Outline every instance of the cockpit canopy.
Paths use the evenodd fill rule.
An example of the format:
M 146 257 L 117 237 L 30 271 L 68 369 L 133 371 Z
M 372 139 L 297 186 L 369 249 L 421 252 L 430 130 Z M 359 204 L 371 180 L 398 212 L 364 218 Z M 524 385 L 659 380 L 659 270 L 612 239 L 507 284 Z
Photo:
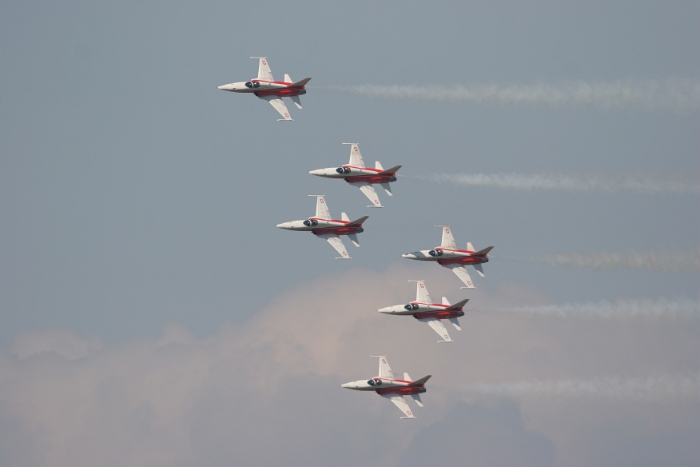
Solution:
M 376 386 L 374 385 L 380 386 L 382 383 L 383 382 L 379 379 L 371 379 L 366 382 L 371 386 Z
M 256 88 L 260 87 L 260 83 L 259 82 L 255 82 L 249 81 L 245 83 L 245 86 L 252 89 L 252 88 Z
M 419 307 L 419 305 L 417 304 L 408 304 L 404 306 L 405 309 L 409 311 L 413 310 L 417 310 Z
M 316 220 L 305 220 L 304 219 L 303 224 L 308 227 L 312 226 L 316 226 L 318 225 L 318 221 Z
M 351 171 L 351 169 L 347 167 L 340 167 L 336 169 L 336 172 L 340 174 L 349 174 Z
M 442 256 L 443 255 L 443 251 L 441 250 L 430 250 L 429 253 L 429 255 L 434 257 L 438 256 Z

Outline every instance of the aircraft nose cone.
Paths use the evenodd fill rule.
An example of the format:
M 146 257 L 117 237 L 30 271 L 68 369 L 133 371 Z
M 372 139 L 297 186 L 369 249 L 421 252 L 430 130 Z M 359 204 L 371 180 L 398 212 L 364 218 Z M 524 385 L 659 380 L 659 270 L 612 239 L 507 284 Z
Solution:
M 379 311 L 377 312 L 384 313 L 391 313 L 391 307 L 385 307 L 377 310 Z
M 230 84 L 226 84 L 224 85 L 218 86 L 218 89 L 221 90 L 230 91 L 234 89 L 234 87 Z
M 321 175 L 323 174 L 323 170 L 321 169 L 317 169 L 316 170 L 312 170 L 308 173 L 310 174 L 315 175 Z
M 405 253 L 407 254 L 402 254 L 403 259 L 404 258 L 415 259 L 418 257 L 415 254 L 411 253 Z
M 340 387 L 345 388 L 351 388 L 352 383 L 345 383 L 340 385 L 342 386 Z
M 285 222 L 283 223 L 277 224 L 276 227 L 283 229 L 291 229 L 291 223 L 289 222 Z

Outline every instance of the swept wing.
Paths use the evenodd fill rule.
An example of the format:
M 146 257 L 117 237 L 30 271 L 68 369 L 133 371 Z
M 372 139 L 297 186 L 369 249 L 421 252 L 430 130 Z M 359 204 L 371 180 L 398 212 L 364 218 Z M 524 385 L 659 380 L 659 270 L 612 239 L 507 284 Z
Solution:
M 469 275 L 464 266 L 457 264 L 449 264 L 443 266 L 449 268 L 459 277 L 459 278 L 466 286 L 466 288 L 474 288 L 472 281 Z
M 406 416 L 400 418 L 415 418 L 410 409 L 403 396 L 398 395 L 394 394 L 387 394 L 381 396 L 390 399 L 392 403 L 398 407 Z
M 269 102 L 280 114 L 283 118 L 278 120 L 283 120 L 292 121 L 290 115 L 286 106 L 281 98 L 276 96 L 259 96 L 259 98 L 263 99 Z
M 443 339 L 445 339 L 441 342 L 452 342 L 452 341 L 447 331 L 440 320 L 436 318 L 428 318 L 424 319 L 419 320 L 426 323 Z
M 356 183 L 353 183 L 353 185 L 357 186 L 368 199 L 373 203 L 373 207 L 383 207 L 381 204 L 379 199 L 373 186 L 366 182 L 360 182 Z
M 334 234 L 325 234 L 323 235 L 319 235 L 320 238 L 325 238 L 332 247 L 341 255 L 338 259 L 351 259 L 342 241 L 338 235 Z

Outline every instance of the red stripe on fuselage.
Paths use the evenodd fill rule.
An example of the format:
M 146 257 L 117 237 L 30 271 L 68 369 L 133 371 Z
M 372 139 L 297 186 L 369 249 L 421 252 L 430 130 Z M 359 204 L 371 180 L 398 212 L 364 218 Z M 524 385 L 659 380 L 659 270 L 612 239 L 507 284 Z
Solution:
M 378 183 L 388 183 L 392 182 L 396 180 L 395 174 L 372 175 L 368 174 L 369 175 L 355 175 L 343 178 L 345 181 L 349 183 L 365 182 L 373 184 Z
M 464 312 L 460 309 L 461 310 L 451 310 L 428 312 L 420 312 L 413 314 L 414 318 L 419 320 L 429 318 L 446 319 L 459 317 L 464 316 Z

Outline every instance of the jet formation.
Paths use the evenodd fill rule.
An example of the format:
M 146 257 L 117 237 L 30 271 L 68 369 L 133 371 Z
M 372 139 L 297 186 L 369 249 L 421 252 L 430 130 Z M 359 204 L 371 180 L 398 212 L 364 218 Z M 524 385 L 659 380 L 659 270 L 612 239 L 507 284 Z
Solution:
M 333 219 L 328 208 L 324 195 L 308 195 L 316 198 L 316 210 L 314 216 L 304 219 L 276 224 L 279 229 L 311 232 L 317 237 L 324 239 L 341 255 L 335 259 L 351 259 L 340 236 L 347 236 L 356 247 L 360 246 L 357 235 L 364 231 L 363 224 L 370 216 L 364 216 L 351 221 L 345 212 L 341 212 L 341 219 Z M 403 166 L 397 165 L 385 170 L 377 160 L 374 168 L 366 167 L 357 143 L 341 143 L 351 146 L 349 162 L 338 167 L 311 170 L 309 174 L 325 178 L 341 179 L 360 190 L 372 203 L 369 207 L 383 208 L 374 186 L 379 184 L 389 196 L 393 196 L 390 184 L 397 181 L 396 173 Z M 419 321 L 427 324 L 441 337 L 440 344 L 453 342 L 442 321 L 447 319 L 457 330 L 461 330 L 459 318 L 464 316 L 463 306 L 470 300 L 465 299 L 451 305 L 445 296 L 440 303 L 433 303 L 423 280 L 416 280 L 416 287 L 416 300 L 408 303 L 379 308 L 378 312 L 389 315 L 410 316 Z M 285 73 L 283 82 L 274 80 L 266 57 L 251 57 L 259 60 L 258 76 L 248 81 L 220 85 L 218 89 L 231 92 L 250 93 L 269 102 L 282 116 L 278 121 L 293 121 L 282 98 L 289 97 L 298 108 L 302 108 L 299 96 L 306 94 L 305 87 L 311 77 L 295 82 Z M 482 264 L 489 261 L 488 254 L 493 246 L 477 251 L 469 241 L 465 250 L 458 249 L 449 225 L 438 225 L 443 229 L 441 245 L 432 249 L 403 254 L 404 258 L 420 261 L 432 261 L 452 270 L 467 287 L 460 287 L 473 290 L 474 286 L 465 266 L 473 266 L 479 275 L 484 277 Z M 425 383 L 430 379 L 429 375 L 414 381 L 406 372 L 402 380 L 395 378 L 385 356 L 376 356 L 379 360 L 379 375 L 371 378 L 342 384 L 343 388 L 361 391 L 372 391 L 389 400 L 398 407 L 407 419 L 415 418 L 404 397 L 411 396 L 418 406 L 423 407 L 420 395 L 426 392 Z
M 303 109 L 301 103 L 299 96 L 306 94 L 305 86 L 311 78 L 307 78 L 294 83 L 288 74 L 284 74 L 284 81 L 275 81 L 268 63 L 266 57 L 250 57 L 254 59 L 259 59 L 259 68 L 257 77 L 245 82 L 237 82 L 218 86 L 218 90 L 240 93 L 253 93 L 259 98 L 268 101 L 280 114 L 283 118 L 277 121 L 293 121 L 282 98 L 287 97 L 291 99 L 299 109 Z

